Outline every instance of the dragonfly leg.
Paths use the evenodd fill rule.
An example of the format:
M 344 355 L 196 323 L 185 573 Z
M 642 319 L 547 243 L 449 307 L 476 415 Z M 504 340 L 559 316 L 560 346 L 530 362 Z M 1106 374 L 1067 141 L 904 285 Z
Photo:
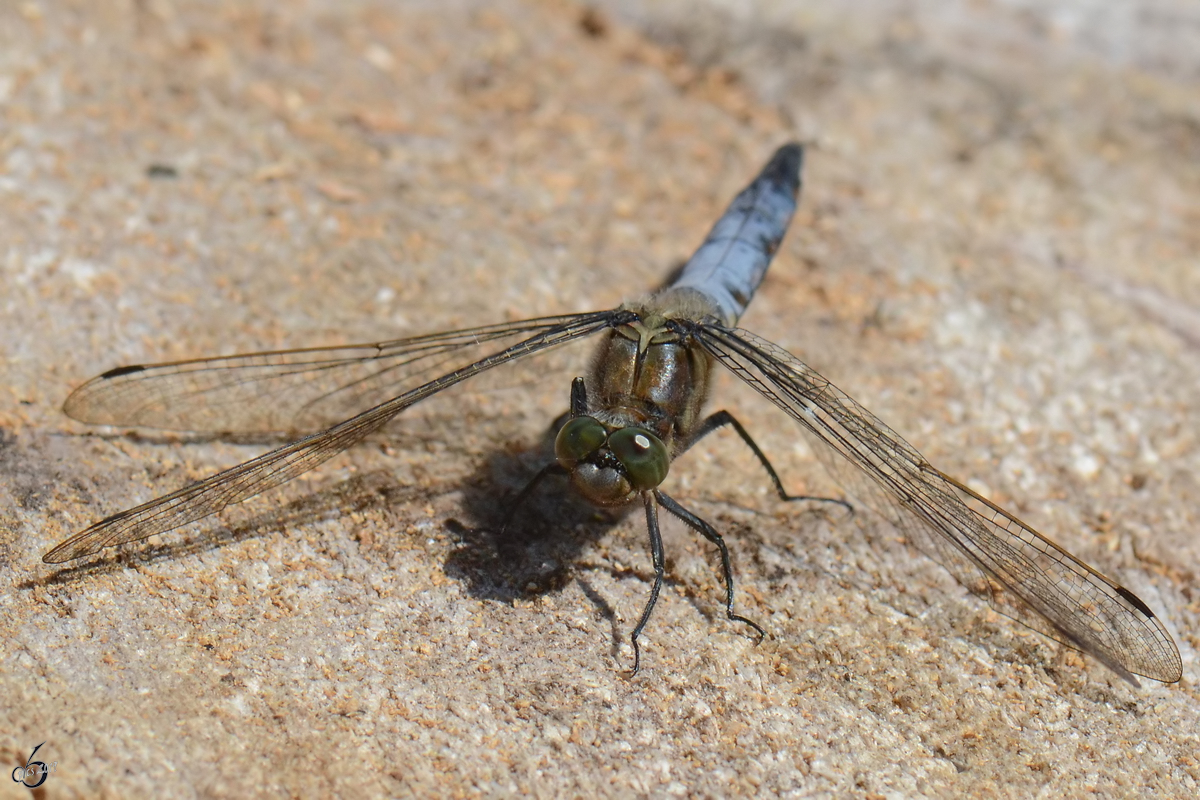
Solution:
M 640 648 L 638 639 L 647 624 L 658 599 L 664 578 L 665 564 L 662 539 L 658 521 L 657 509 L 655 498 L 660 496 L 660 492 L 643 492 L 652 561 L 655 574 L 650 596 L 631 635 L 631 640 L 634 652 L 634 664 L 629 676 L 631 678 L 637 674 L 640 668 Z
M 785 501 L 812 501 L 838 504 L 844 507 L 853 515 L 854 509 L 850 503 L 842 499 L 813 496 L 790 495 L 785 489 L 775 469 L 761 449 L 738 420 L 728 411 L 722 410 L 714 413 L 705 419 L 694 436 L 690 439 L 682 452 L 685 452 L 705 436 L 722 427 L 729 426 L 734 430 L 754 454 L 767 473 L 781 499 Z
M 571 391 L 570 416 L 573 418 L 587 415 L 588 411 L 587 394 L 584 377 L 575 377 L 572 382 Z
M 530 480 L 509 505 L 501 525 L 499 533 L 503 535 L 519 510 L 546 477 L 553 475 L 567 475 L 568 471 L 556 462 L 551 462 L 544 467 Z
M 568 411 L 562 413 L 550 424 L 550 435 L 556 434 L 569 420 L 582 416 L 587 416 L 588 412 L 587 398 L 585 382 L 582 377 L 575 377 L 572 382 L 570 407 Z
M 753 621 L 734 612 L 734 581 L 729 551 L 723 537 L 706 521 L 689 511 L 668 495 L 656 490 L 653 493 L 661 506 L 716 545 L 720 551 L 724 581 L 726 588 L 726 610 L 728 619 L 741 622 L 751 627 L 758 633 L 760 641 L 766 634 L 763 628 Z

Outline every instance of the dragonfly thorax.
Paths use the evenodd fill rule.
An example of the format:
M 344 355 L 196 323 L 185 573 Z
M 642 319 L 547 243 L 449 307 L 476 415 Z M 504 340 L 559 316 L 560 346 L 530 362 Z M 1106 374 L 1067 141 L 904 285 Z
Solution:
M 642 309 L 643 318 L 613 329 L 597 351 L 588 384 L 591 389 L 589 412 L 611 429 L 635 426 L 651 431 L 672 451 L 676 440 L 687 440 L 697 424 L 708 392 L 710 359 L 704 351 L 665 319 Z
M 654 489 L 665 479 L 669 466 L 670 458 L 666 445 L 653 433 L 637 427 L 624 427 L 611 430 L 594 417 L 581 416 L 570 419 L 560 430 L 555 441 L 556 456 L 560 465 L 568 470 L 573 487 L 591 501 L 599 505 L 617 505 L 628 501 L 636 494 Z

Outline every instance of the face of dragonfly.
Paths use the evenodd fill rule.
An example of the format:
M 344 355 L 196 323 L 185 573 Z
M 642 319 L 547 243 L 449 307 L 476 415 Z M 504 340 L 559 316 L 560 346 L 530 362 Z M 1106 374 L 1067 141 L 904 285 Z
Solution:
M 671 459 L 682 445 L 686 445 L 697 426 L 708 390 L 711 358 L 686 336 L 669 326 L 662 312 L 671 306 L 669 293 L 636 306 L 640 318 L 610 331 L 596 354 L 587 386 L 595 393 L 586 400 L 573 398 L 570 418 L 560 430 L 554 446 L 558 463 L 569 472 L 573 487 L 593 503 L 608 506 L 626 503 L 640 493 L 656 488 L 666 477 Z

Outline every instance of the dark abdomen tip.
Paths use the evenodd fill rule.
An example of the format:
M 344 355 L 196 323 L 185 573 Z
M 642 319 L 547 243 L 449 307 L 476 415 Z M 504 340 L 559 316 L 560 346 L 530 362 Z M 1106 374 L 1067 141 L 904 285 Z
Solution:
M 761 177 L 769 179 L 773 182 L 785 185 L 793 195 L 798 193 L 800 185 L 804 151 L 803 146 L 798 143 L 793 142 L 784 145 L 778 149 L 762 170 Z

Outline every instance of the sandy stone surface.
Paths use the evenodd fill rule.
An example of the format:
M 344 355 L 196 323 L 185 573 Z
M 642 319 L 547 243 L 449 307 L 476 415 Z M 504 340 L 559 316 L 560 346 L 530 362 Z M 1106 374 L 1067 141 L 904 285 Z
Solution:
M 1196 646 L 1200 645 L 1200 399 L 1200 17 L 1187 2 L 1149 1 L 1125 16 L 1094 3 L 871 3 L 850 14 L 835 3 L 605 3 L 593 10 L 558 0 L 403 2 L 13 2 L 0 4 L 0 738 L 6 776 L 41 741 L 38 759 L 58 764 L 38 796 L 825 796 L 1195 796 L 1200 790 Z M 1098 665 L 992 612 L 871 514 L 781 503 L 735 436 L 719 433 L 674 465 L 665 488 L 726 533 L 735 559 L 739 609 L 771 632 L 761 645 L 722 615 L 720 575 L 710 547 L 680 524 L 666 524 L 669 580 L 643 641 L 643 672 L 631 681 L 628 639 L 652 579 L 641 514 L 600 514 L 549 485 L 504 538 L 495 533 L 504 505 L 545 460 L 544 435 L 589 355 L 580 347 L 412 409 L 383 434 L 285 487 L 207 521 L 62 568 L 40 563 L 42 552 L 94 521 L 264 452 L 281 441 L 86 427 L 59 410 L 71 388 L 114 365 L 277 348 L 370 341 L 539 315 L 608 308 L 661 282 L 777 145 L 794 137 L 809 144 L 802 209 L 743 325 L 797 354 L 887 421 L 932 460 L 1135 591 L 1161 616 L 1183 654 L 1183 681 L 1132 688 Z M 724 375 L 711 402 L 742 418 L 795 492 L 839 493 L 792 422 Z M 0 799 L 26 795 L 0 776 Z

